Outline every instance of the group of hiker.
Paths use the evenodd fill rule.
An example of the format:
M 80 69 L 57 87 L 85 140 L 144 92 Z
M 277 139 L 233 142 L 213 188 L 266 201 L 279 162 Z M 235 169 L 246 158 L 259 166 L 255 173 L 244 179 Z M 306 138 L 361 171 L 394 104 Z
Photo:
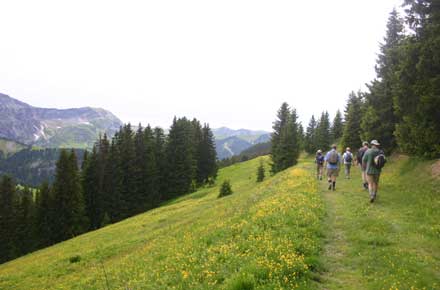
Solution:
M 370 202 L 372 203 L 376 200 L 380 175 L 383 167 L 386 161 L 384 153 L 380 148 L 380 144 L 377 140 L 373 140 L 369 143 L 364 141 L 361 148 L 358 151 L 355 159 L 350 147 L 347 147 L 343 154 L 338 153 L 336 144 L 331 145 L 331 150 L 324 154 L 323 154 L 322 150 L 318 150 L 316 154 L 315 162 L 317 165 L 317 179 L 322 180 L 324 173 L 326 173 L 328 184 L 328 189 L 335 191 L 336 189 L 336 180 L 339 175 L 339 172 L 343 164 L 345 171 L 345 179 L 351 179 L 351 170 L 352 164 L 358 165 L 361 171 L 363 186 L 364 189 L 369 190 Z

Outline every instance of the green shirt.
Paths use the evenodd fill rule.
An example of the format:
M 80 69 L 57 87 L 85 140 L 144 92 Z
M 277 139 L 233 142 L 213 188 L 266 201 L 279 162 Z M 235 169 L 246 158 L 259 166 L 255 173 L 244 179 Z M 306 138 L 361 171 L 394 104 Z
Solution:
M 381 169 L 376 168 L 374 164 L 374 158 L 378 155 L 379 155 L 380 150 L 376 148 L 370 148 L 372 149 L 368 149 L 365 153 L 362 160 L 362 164 L 366 169 L 366 173 L 369 175 L 378 175 L 381 173 Z

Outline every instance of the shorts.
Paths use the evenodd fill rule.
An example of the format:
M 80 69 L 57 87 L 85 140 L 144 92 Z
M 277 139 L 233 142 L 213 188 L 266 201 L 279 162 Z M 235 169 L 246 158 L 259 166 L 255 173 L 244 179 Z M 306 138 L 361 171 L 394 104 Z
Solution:
M 334 169 L 327 168 L 327 176 L 329 177 L 333 177 L 331 176 L 337 177 L 339 174 L 339 170 L 338 168 Z
M 367 174 L 366 177 L 367 182 L 370 183 L 374 183 L 378 184 L 379 183 L 380 175 L 381 174 L 377 174 L 371 175 Z

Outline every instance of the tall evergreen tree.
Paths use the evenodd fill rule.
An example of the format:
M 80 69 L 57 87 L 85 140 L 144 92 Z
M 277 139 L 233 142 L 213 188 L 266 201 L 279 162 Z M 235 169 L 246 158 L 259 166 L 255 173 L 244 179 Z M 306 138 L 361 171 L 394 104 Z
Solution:
M 272 172 L 275 173 L 285 169 L 296 164 L 300 151 L 297 117 L 295 108 L 291 111 L 287 103 L 283 103 L 278 112 L 276 121 L 274 122 L 271 143 L 272 141 Z
M 17 201 L 18 208 L 17 208 L 15 217 L 16 221 L 16 233 L 15 246 L 17 249 L 17 256 L 20 256 L 30 252 L 36 249 L 37 242 L 35 228 L 35 205 L 33 199 L 33 194 L 29 188 L 25 187 L 20 193 L 19 199 Z
M 337 111 L 333 120 L 331 128 L 331 136 L 334 142 L 335 141 L 336 141 L 342 137 L 343 133 L 343 129 L 344 123 L 343 125 L 342 115 L 339 109 Z
M 345 114 L 345 125 L 342 138 L 342 145 L 345 149 L 345 147 L 357 148 L 361 146 L 361 139 L 360 134 L 361 130 L 362 108 L 363 104 L 362 95 L 359 91 L 358 95 L 351 91 L 346 107 Z
M 396 127 L 396 134 L 399 147 L 406 152 L 432 158 L 440 156 L 440 124 L 439 120 L 440 112 L 440 84 L 439 80 L 440 70 L 440 6 L 436 0 L 406 0 L 408 17 L 407 22 L 414 33 L 403 43 L 400 51 L 403 59 L 397 72 L 397 85 L 394 106 L 398 120 Z
M 84 210 L 84 203 L 81 191 L 80 181 L 76 156 L 74 151 L 69 152 L 65 150 L 62 150 L 57 164 L 55 181 L 53 185 L 54 199 L 54 216 L 56 217 L 53 221 L 53 232 L 54 242 L 57 242 L 72 238 L 84 232 L 85 224 L 86 220 Z
M 396 69 L 398 69 L 400 56 L 400 46 L 404 38 L 403 29 L 403 21 L 399 16 L 395 8 L 390 15 L 387 26 L 387 33 L 384 42 L 381 46 L 379 55 L 376 66 L 377 79 L 368 85 L 369 91 L 365 96 L 366 108 L 361 124 L 362 132 L 362 138 L 367 140 L 376 139 L 380 140 L 382 148 L 389 152 L 396 147 L 396 142 L 394 133 L 397 120 L 393 108 L 393 99 L 395 95 Z
M 202 131 L 201 142 L 197 145 L 198 156 L 199 156 L 197 168 L 197 180 L 199 184 L 206 183 L 210 180 L 214 180 L 216 178 L 218 169 L 217 164 L 217 154 L 216 152 L 214 136 L 208 124 L 204 124 Z
M 328 112 L 322 112 L 320 119 L 318 121 L 316 131 L 316 145 L 318 149 L 325 150 L 329 149 L 332 141 L 330 129 L 330 123 L 329 116 Z
M 163 129 L 156 127 L 153 132 L 153 139 L 154 153 L 156 164 L 157 175 L 156 179 L 157 185 L 157 189 L 156 196 L 153 196 L 152 201 L 153 206 L 157 206 L 164 198 L 163 194 L 166 192 L 167 188 L 166 172 L 166 168 L 167 162 L 165 153 L 166 143 L 166 138 Z
M 192 183 L 195 177 L 194 156 L 193 139 L 192 141 L 193 133 L 193 125 L 186 117 L 178 119 L 174 118 L 173 123 L 170 129 L 166 146 L 167 174 L 167 199 L 190 192 Z
M 0 263 L 7 261 L 14 258 L 17 254 L 17 250 L 14 244 L 16 237 L 16 221 L 15 217 L 16 195 L 16 189 L 15 184 L 11 177 L 7 176 L 3 176 L 1 180 L 0 187 Z
M 305 148 L 306 152 L 310 154 L 314 154 L 315 153 L 317 149 L 316 138 L 316 132 L 317 124 L 314 115 L 312 115 L 312 116 L 307 127 L 305 135 Z
M 37 244 L 37 248 L 45 247 L 50 245 L 54 242 L 53 239 L 53 233 L 52 226 L 53 220 L 57 217 L 52 213 L 55 209 L 51 194 L 51 190 L 47 182 L 43 182 L 43 184 L 41 185 L 37 194 L 36 215 L 36 229 L 38 240 Z

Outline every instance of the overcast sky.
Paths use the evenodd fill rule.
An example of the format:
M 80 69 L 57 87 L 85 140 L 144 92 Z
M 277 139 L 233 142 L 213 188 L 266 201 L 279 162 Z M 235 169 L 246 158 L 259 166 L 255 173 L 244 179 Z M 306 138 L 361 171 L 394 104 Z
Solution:
M 242 128 L 270 130 L 277 110 L 284 100 L 296 108 L 302 121 L 307 123 L 311 115 L 328 109 L 332 117 L 338 108 L 343 109 L 349 92 L 364 88 L 364 84 L 375 77 L 374 66 L 379 45 L 385 34 L 387 18 L 393 7 L 399 7 L 402 1 L 395 0 L 283 1 L 183 1 L 59 1 L 14 1 L 0 1 L 0 91 L 35 106 L 63 108 L 88 106 L 105 108 L 111 111 L 123 121 L 168 127 L 174 115 L 195 117 L 215 127 L 226 126 L 237 129 Z

